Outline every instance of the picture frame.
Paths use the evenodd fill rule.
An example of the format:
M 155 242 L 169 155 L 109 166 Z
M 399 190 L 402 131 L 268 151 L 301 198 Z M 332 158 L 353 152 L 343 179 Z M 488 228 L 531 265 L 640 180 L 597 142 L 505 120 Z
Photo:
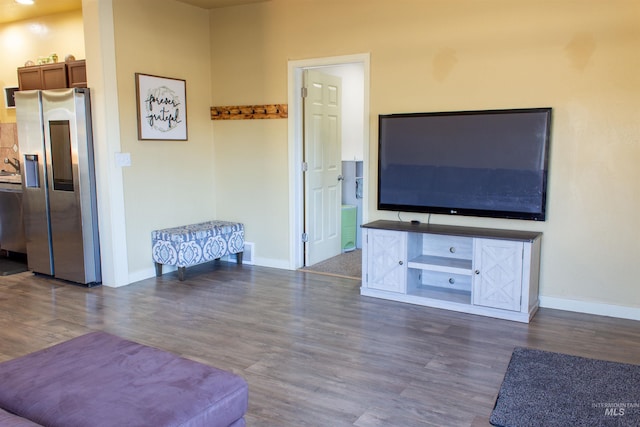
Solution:
M 163 77 L 140 73 L 135 73 L 137 114 L 138 124 L 138 140 L 163 140 L 184 141 L 188 139 L 186 92 L 186 81 L 182 79 Z
M 19 87 L 4 87 L 5 103 L 5 108 L 9 109 L 11 108 L 15 108 L 15 100 L 14 95 L 19 89 Z

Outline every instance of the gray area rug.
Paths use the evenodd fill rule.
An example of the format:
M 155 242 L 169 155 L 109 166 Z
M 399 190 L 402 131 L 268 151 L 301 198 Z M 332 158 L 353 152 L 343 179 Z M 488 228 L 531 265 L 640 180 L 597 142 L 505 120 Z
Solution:
M 573 426 L 640 426 L 640 366 L 592 359 L 524 348 L 516 348 L 513 353 L 490 419 L 492 425 L 501 427 L 530 426 Z
M 26 262 L 22 262 L 6 258 L 0 258 L 0 276 L 5 276 L 19 273 L 27 271 L 27 266 Z
M 311 266 L 308 266 L 301 269 L 303 271 L 337 276 L 356 279 L 360 280 L 362 275 L 361 271 L 362 257 L 362 253 L 360 249 L 357 249 L 352 251 L 343 253 L 339 255 Z

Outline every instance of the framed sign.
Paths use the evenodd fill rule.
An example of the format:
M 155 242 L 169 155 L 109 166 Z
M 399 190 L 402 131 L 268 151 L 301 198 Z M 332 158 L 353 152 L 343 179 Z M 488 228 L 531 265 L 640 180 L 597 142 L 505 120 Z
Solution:
M 14 96 L 15 92 L 19 90 L 19 88 L 17 87 L 4 87 L 5 103 L 5 107 L 8 108 L 15 108 L 15 100 Z
M 161 77 L 145 74 L 135 73 L 138 126 L 138 140 L 187 140 L 186 80 Z

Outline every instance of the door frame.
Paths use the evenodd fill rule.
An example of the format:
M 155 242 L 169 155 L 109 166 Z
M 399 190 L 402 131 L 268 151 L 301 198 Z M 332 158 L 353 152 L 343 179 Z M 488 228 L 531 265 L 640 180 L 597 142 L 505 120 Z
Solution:
M 362 217 L 363 223 L 368 221 L 369 155 L 369 108 L 370 68 L 370 53 L 299 60 L 289 60 L 288 65 L 288 133 L 289 195 L 289 263 L 290 269 L 294 270 L 304 266 L 304 245 L 302 241 L 302 234 L 304 230 L 304 191 L 302 165 L 303 159 L 303 107 L 301 95 L 303 81 L 302 76 L 304 69 L 325 67 L 359 63 L 363 65 L 364 98 L 363 143 L 363 208 Z

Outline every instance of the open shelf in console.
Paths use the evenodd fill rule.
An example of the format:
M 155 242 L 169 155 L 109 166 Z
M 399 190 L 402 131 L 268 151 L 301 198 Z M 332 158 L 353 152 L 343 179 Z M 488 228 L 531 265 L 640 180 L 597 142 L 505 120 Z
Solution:
M 435 271 L 447 272 L 461 274 L 472 274 L 472 259 L 462 259 L 429 255 L 420 255 L 408 261 L 408 268 L 425 269 Z
M 471 295 L 470 291 L 446 289 L 441 288 L 441 287 L 425 285 L 417 285 L 415 286 L 410 286 L 407 290 L 407 295 L 444 301 L 462 304 L 471 304 Z
M 453 302 L 459 303 L 470 304 L 472 299 L 471 274 L 471 270 L 467 269 L 454 269 L 458 271 L 464 272 L 460 274 L 450 271 L 449 267 L 446 271 L 441 271 L 432 268 L 433 264 L 431 264 L 426 268 L 412 268 L 409 262 L 407 273 L 407 286 L 406 291 L 407 295 L 411 295 Z

